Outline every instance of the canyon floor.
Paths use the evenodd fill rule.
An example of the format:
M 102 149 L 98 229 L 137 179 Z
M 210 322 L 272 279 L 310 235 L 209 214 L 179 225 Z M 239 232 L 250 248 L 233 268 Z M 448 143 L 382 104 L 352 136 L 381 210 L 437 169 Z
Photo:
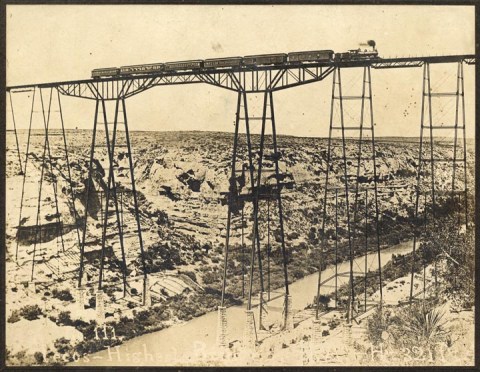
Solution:
M 131 132 L 131 140 L 142 237 L 153 304 L 162 308 L 154 314 L 142 304 L 143 267 L 134 207 L 127 152 L 120 146 L 114 157 L 117 187 L 120 191 L 128 293 L 123 292 L 121 266 L 122 253 L 112 204 L 107 218 L 105 267 L 103 273 L 107 324 L 119 325 L 115 336 L 125 339 L 180 323 L 216 309 L 221 291 L 227 210 L 221 201 L 229 183 L 233 135 L 219 132 Z M 27 178 L 20 167 L 13 134 L 7 133 L 6 174 L 6 295 L 7 345 L 10 355 L 43 353 L 44 360 L 64 357 L 68 352 L 59 352 L 59 339 L 70 340 L 71 345 L 83 343 L 86 354 L 95 351 L 95 295 L 100 267 L 106 184 L 108 177 L 108 156 L 104 144 L 100 139 L 94 159 L 94 177 L 87 178 L 91 131 L 67 131 L 68 161 L 65 156 L 63 139 L 59 132 L 52 132 L 50 139 L 50 156 L 43 162 L 44 138 L 41 131 L 32 133 L 27 156 L 27 131 L 19 131 L 20 159 L 27 159 Z M 294 179 L 295 187 L 285 192 L 282 198 L 289 265 L 289 280 L 294 281 L 317 271 L 322 220 L 323 194 L 327 165 L 327 139 L 279 136 L 278 143 L 281 152 L 280 169 Z M 410 237 L 415 201 L 416 168 L 418 159 L 418 142 L 381 139 L 376 147 L 380 246 L 386 248 Z M 238 211 L 233 217 L 231 244 L 232 252 L 228 263 L 227 304 L 232 305 L 241 298 L 243 274 L 251 263 L 241 244 L 243 240 L 247 252 L 251 245 L 252 207 L 246 204 L 243 218 Z M 269 205 L 264 201 L 259 205 L 262 254 L 265 261 L 267 241 L 271 246 L 271 283 L 274 288 L 281 287 L 283 278 L 277 202 Z M 288 345 L 272 355 L 268 350 L 259 354 L 266 358 L 280 358 L 285 365 L 298 365 L 299 357 L 309 366 L 313 359 L 306 350 L 312 319 L 303 321 L 292 333 L 269 337 L 275 345 Z M 79 239 L 85 233 L 84 284 L 86 290 L 85 301 L 80 308 L 75 302 L 80 260 Z M 325 207 L 330 219 L 326 222 L 327 245 L 326 263 L 332 263 L 334 199 L 330 194 Z M 393 303 L 405 295 L 400 278 L 386 285 L 384 301 Z M 358 180 L 360 187 L 373 189 L 373 162 L 363 161 Z M 345 260 L 347 243 L 344 212 L 345 204 L 340 202 L 339 260 Z M 452 170 L 438 165 L 434 170 L 438 190 L 449 190 Z M 44 342 L 17 343 L 14 336 L 30 328 L 44 333 Z M 238 174 L 249 179 L 245 140 L 239 144 Z M 342 186 L 342 170 L 338 162 L 330 168 L 330 186 Z M 452 146 L 443 144 L 436 147 L 435 157 L 452 157 Z M 474 153 L 467 151 L 467 177 L 473 181 Z M 338 327 L 321 345 L 332 344 L 331 340 L 342 340 L 343 327 Z M 141 313 L 153 320 L 147 325 L 137 329 L 132 325 Z M 347 141 L 348 157 L 354 159 L 358 155 L 356 141 Z M 351 182 L 356 176 L 355 161 L 349 161 L 347 173 Z M 266 161 L 265 183 L 274 165 Z M 89 210 L 85 213 L 88 183 L 92 189 L 88 200 Z M 340 147 L 333 147 L 333 157 L 341 157 Z M 255 365 L 264 362 L 246 358 L 245 363 Z M 253 284 L 254 293 L 260 288 L 257 276 Z M 38 226 L 47 226 L 38 240 Z M 331 362 L 341 365 L 343 359 L 339 356 Z M 254 147 L 259 139 L 253 136 Z M 261 344 L 268 349 L 269 341 Z M 268 223 L 271 234 L 266 233 Z M 32 259 L 35 263 L 32 275 Z

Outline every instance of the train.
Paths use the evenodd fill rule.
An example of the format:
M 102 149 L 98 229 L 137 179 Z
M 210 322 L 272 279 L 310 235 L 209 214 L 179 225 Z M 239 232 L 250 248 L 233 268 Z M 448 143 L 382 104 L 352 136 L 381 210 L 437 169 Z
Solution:
M 197 71 L 205 69 L 250 67 L 270 65 L 282 65 L 289 64 L 291 65 L 302 64 L 306 62 L 333 62 L 378 59 L 378 52 L 373 46 L 372 50 L 353 49 L 346 52 L 336 53 L 332 50 L 321 50 L 284 53 L 253 55 L 241 57 L 236 57 L 216 58 L 201 60 L 193 60 L 173 62 L 147 64 L 117 67 L 99 68 L 92 70 L 91 78 L 98 79 L 104 77 L 110 77 L 130 75 L 141 75 L 165 72 L 186 71 L 186 70 Z

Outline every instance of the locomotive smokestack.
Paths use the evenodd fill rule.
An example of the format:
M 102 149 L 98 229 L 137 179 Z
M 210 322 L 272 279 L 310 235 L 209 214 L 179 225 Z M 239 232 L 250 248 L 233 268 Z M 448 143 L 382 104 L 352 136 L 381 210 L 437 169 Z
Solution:
M 373 48 L 374 50 L 376 46 L 376 44 L 374 40 L 373 40 L 369 40 L 368 39 L 367 44 Z

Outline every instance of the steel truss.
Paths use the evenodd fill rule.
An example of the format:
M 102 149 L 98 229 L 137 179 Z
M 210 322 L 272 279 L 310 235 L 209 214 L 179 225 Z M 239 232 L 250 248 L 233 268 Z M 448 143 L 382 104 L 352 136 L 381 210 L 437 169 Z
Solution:
M 82 283 L 84 272 L 85 248 L 89 213 L 92 197 L 100 195 L 102 227 L 101 258 L 98 285 L 98 291 L 103 289 L 105 259 L 107 246 L 107 233 L 110 203 L 112 203 L 115 210 L 114 222 L 117 229 L 121 252 L 121 266 L 124 296 L 128 293 L 127 286 L 127 265 L 125 255 L 123 211 L 123 192 L 118 190 L 119 185 L 115 176 L 115 170 L 118 166 L 115 161 L 115 150 L 119 147 L 125 147 L 129 165 L 130 180 L 129 179 L 134 208 L 134 216 L 136 220 L 143 275 L 143 301 L 145 305 L 147 289 L 147 272 L 145 262 L 145 258 L 135 182 L 134 170 L 127 117 L 125 99 L 121 97 L 115 101 L 114 122 L 108 121 L 107 114 L 107 104 L 103 98 L 96 101 L 93 130 L 88 173 L 84 220 L 84 225 L 80 255 L 78 282 L 78 288 L 82 288 Z M 93 179 L 99 176 L 95 160 L 95 150 L 101 145 L 97 143 L 97 135 L 101 130 L 97 124 L 103 124 L 104 139 L 108 157 L 108 180 L 106 184 L 99 183 L 104 189 L 99 193 L 95 191 Z M 119 142 L 120 133 L 124 133 L 124 143 Z M 110 126 L 113 127 L 110 134 Z M 122 125 L 123 131 L 119 129 Z
M 426 232 L 428 227 L 434 228 L 436 223 L 437 198 L 445 194 L 456 207 L 459 229 L 462 223 L 469 229 L 468 212 L 468 182 L 466 132 L 465 101 L 463 63 L 458 61 L 456 75 L 456 92 L 433 92 L 431 86 L 430 64 L 426 62 L 423 68 L 422 100 L 421 111 L 419 157 L 416 181 L 415 214 L 415 221 L 419 220 L 421 195 L 424 194 L 423 218 L 420 224 L 416 223 L 414 232 L 413 241 L 410 298 L 410 303 L 415 300 L 414 287 L 414 265 L 417 259 L 417 244 L 421 237 L 422 230 Z M 455 99 L 455 112 L 454 123 L 445 125 L 435 122 L 433 100 L 443 101 Z M 434 133 L 445 133 L 453 130 L 454 134 L 453 145 L 453 158 L 439 158 L 435 154 L 435 149 L 439 146 Z M 451 166 L 452 170 L 451 190 L 439 190 L 435 180 L 436 168 L 440 165 L 443 170 Z M 436 275 L 437 258 L 435 259 L 435 279 Z M 460 177 L 456 174 L 460 168 Z M 426 217 L 430 213 L 430 220 Z M 463 173 L 463 178 L 458 182 Z M 463 199 L 463 207 L 460 207 Z M 425 271 L 425 262 L 423 270 Z
M 228 274 L 227 269 L 230 250 L 230 240 L 233 214 L 242 211 L 242 230 L 244 221 L 243 212 L 246 203 L 252 203 L 253 207 L 252 244 L 250 254 L 250 262 L 247 310 L 252 310 L 253 283 L 255 260 L 257 260 L 260 286 L 259 327 L 263 327 L 261 321 L 264 308 L 263 304 L 267 299 L 263 297 L 265 292 L 264 273 L 259 227 L 260 217 L 260 201 L 267 201 L 267 227 L 269 231 L 271 218 L 270 201 L 276 202 L 278 215 L 278 222 L 280 230 L 285 295 L 289 295 L 286 248 L 285 244 L 283 214 L 281 192 L 284 187 L 290 187 L 292 183 L 282 182 L 285 177 L 280 171 L 279 162 L 281 154 L 278 150 L 273 101 L 273 93 L 269 91 L 264 93 L 262 117 L 254 117 L 249 113 L 247 92 L 241 91 L 238 95 L 230 181 L 229 191 L 225 194 L 225 201 L 228 206 L 226 233 L 226 242 L 224 256 L 224 264 L 221 305 L 223 308 L 226 291 L 226 286 Z M 245 142 L 247 153 L 248 163 L 242 165 L 242 175 L 239 180 L 237 174 L 237 163 L 241 161 L 240 139 L 243 135 L 239 133 L 241 122 L 245 122 Z M 254 154 L 250 124 L 253 119 L 261 120 L 261 130 L 258 150 Z M 270 231 L 267 232 L 267 287 L 269 290 L 270 268 Z M 272 147 L 269 149 L 266 143 L 266 121 L 271 121 L 272 139 Z M 263 169 L 264 162 L 268 159 L 274 162 L 274 173 L 268 177 Z M 249 185 L 247 185 L 245 178 L 245 170 L 248 170 Z M 274 182 L 270 184 L 266 179 L 270 179 Z M 243 232 L 242 234 L 242 247 L 243 245 Z
M 116 78 L 108 78 L 88 81 L 70 82 L 58 85 L 59 91 L 64 95 L 95 100 L 101 99 L 106 100 L 115 100 L 119 98 L 128 98 L 156 86 L 203 83 L 219 87 L 236 92 L 243 91 L 247 93 L 256 92 L 275 91 L 322 80 L 333 71 L 333 67 L 321 67 L 300 66 L 293 68 L 275 70 L 259 68 L 245 71 L 223 70 L 213 70 L 202 73 L 193 72 L 173 73 L 168 73 L 150 76 L 138 76 L 120 79 Z
M 363 70 L 361 91 L 359 95 L 345 95 L 342 91 L 341 69 L 337 68 L 333 74 L 330 123 L 326 164 L 326 174 L 324 191 L 320 257 L 318 281 L 316 299 L 316 319 L 319 315 L 321 288 L 324 283 L 322 276 L 326 246 L 326 228 L 331 219 L 330 213 L 327 207 L 331 191 L 335 189 L 335 265 L 336 271 L 334 276 L 335 282 L 336 306 L 338 302 L 337 291 L 337 278 L 345 273 L 338 273 L 337 268 L 338 260 L 339 216 L 343 217 L 348 236 L 349 284 L 349 293 L 347 319 L 350 321 L 357 316 L 360 310 L 355 310 L 354 269 L 354 259 L 355 253 L 368 249 L 368 239 L 365 240 L 364 249 L 356 240 L 357 231 L 361 230 L 362 219 L 359 177 L 360 167 L 370 163 L 373 169 L 372 176 L 373 203 L 369 204 L 367 190 L 363 202 L 365 213 L 365 231 L 368 227 L 368 216 L 373 215 L 376 251 L 378 264 L 378 279 L 380 287 L 380 305 L 382 300 L 382 280 L 379 235 L 379 215 L 376 164 L 376 154 L 373 115 L 373 108 L 370 66 L 365 66 Z M 359 103 L 359 123 L 351 123 L 345 124 L 345 110 L 344 106 L 346 100 Z M 359 133 L 356 139 L 357 145 L 356 156 L 352 157 L 347 156 L 346 130 L 350 133 Z M 341 173 L 338 178 L 343 180 L 343 185 L 334 185 L 339 181 L 330 177 L 330 172 L 335 166 Z M 343 214 L 339 215 L 339 189 L 342 189 L 344 209 Z M 339 131 L 341 137 L 340 144 L 334 139 Z M 336 153 L 334 148 L 341 148 L 341 154 Z M 365 282 L 367 281 L 366 272 L 369 268 L 365 267 Z M 338 109 L 339 118 L 334 117 Z M 373 213 L 369 212 L 369 208 L 373 208 Z M 355 195 L 352 202 L 351 194 Z M 353 167 L 355 172 L 351 173 Z

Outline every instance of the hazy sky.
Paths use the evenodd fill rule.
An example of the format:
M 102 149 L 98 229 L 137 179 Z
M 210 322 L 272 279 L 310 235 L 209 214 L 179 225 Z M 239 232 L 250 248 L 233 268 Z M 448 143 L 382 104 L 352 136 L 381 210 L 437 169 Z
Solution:
M 93 68 L 168 61 L 319 49 L 348 50 L 369 39 L 375 39 L 380 56 L 475 54 L 474 8 L 458 6 L 279 6 L 244 6 L 82 5 L 75 6 L 63 5 L 7 5 L 7 84 L 11 85 L 88 78 Z M 231 131 L 236 107 L 236 94 L 213 86 L 199 85 L 158 87 L 127 100 L 127 107 L 131 129 L 146 130 L 208 130 Z M 405 135 L 415 136 L 419 134 L 422 68 L 396 70 L 372 70 L 376 136 Z M 331 82 L 331 76 L 322 82 L 275 93 L 276 118 L 279 133 L 303 136 L 324 136 L 328 134 Z M 93 119 L 94 102 L 64 97 L 64 112 L 67 127 L 91 128 Z M 465 66 L 465 81 L 468 134 L 474 136 L 474 66 Z M 432 68 L 432 88 L 440 82 L 439 91 L 454 91 L 456 64 Z M 438 118 L 445 121 L 453 120 L 454 105 L 441 103 L 438 107 L 444 109 Z M 361 69 L 356 69 L 343 78 L 346 86 L 361 81 Z M 28 101 L 15 94 L 15 113 L 21 109 L 28 113 Z M 18 126 L 26 129 L 27 123 L 19 113 Z

